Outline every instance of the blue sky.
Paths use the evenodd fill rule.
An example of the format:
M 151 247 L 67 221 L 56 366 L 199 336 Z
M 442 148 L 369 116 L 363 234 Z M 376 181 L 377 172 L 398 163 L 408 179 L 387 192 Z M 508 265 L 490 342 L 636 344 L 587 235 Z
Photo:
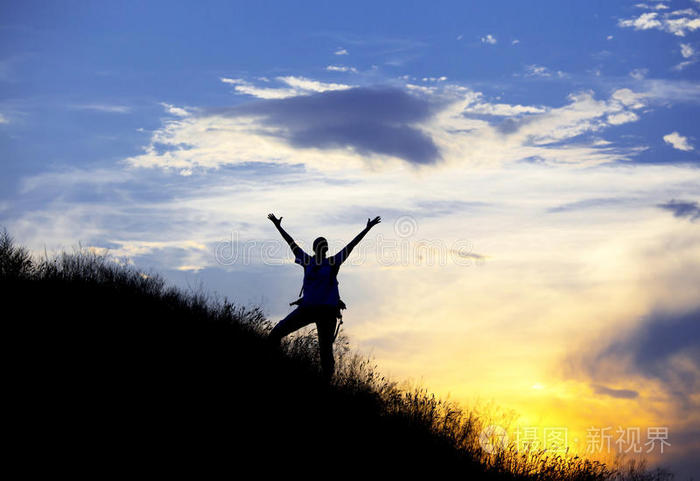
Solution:
M 410 2 L 359 2 L 345 8 L 330 3 L 206 2 L 204 6 L 150 2 L 125 2 L 113 5 L 84 2 L 26 2 L 4 5 L 1 36 L 3 117 L 12 121 L 3 126 L 1 151 L 14 172 L 37 172 L 48 164 L 91 165 L 98 161 L 109 162 L 136 153 L 149 134 L 136 130 L 157 128 L 162 114 L 161 101 L 176 105 L 221 106 L 245 101 L 217 82 L 220 77 L 274 77 L 292 75 L 342 82 L 352 78 L 354 86 L 386 83 L 404 75 L 420 78 L 446 76 L 450 81 L 465 82 L 492 98 L 499 97 L 512 104 L 563 105 L 571 89 L 589 89 L 604 97 L 611 89 L 640 83 L 628 75 L 635 70 L 648 78 L 692 82 L 697 76 L 697 63 L 677 71 L 672 68 L 684 61 L 694 62 L 695 52 L 688 61 L 682 54 L 680 44 L 693 46 L 694 31 L 686 30 L 683 38 L 658 29 L 639 30 L 619 27 L 620 21 L 656 11 L 638 7 L 632 2 L 552 2 L 529 5 L 519 2 L 438 2 L 432 6 Z M 618 127 L 609 136 L 642 135 L 652 145 L 637 160 L 652 162 L 692 160 L 691 154 L 664 149 L 666 130 L 682 130 L 684 136 L 698 136 L 691 107 L 675 105 L 658 111 L 632 126 Z M 356 68 L 357 76 L 325 70 L 330 65 Z M 673 10 L 697 7 L 697 2 L 673 2 Z M 344 48 L 349 55 L 333 55 Z M 32 138 L 31 147 L 22 140 Z M 12 189 L 8 177 L 4 187 Z
M 572 430 L 608 423 L 667 423 L 682 444 L 662 460 L 686 470 L 700 431 L 698 339 L 693 326 L 700 308 L 700 157 L 700 1 L 663 1 L 315 2 L 3 2 L 0 11 L 0 224 L 37 253 L 82 247 L 107 250 L 188 289 L 202 287 L 243 303 L 261 303 L 273 320 L 287 313 L 301 276 L 265 215 L 284 215 L 286 228 L 305 246 L 322 233 L 336 249 L 353 237 L 370 215 L 385 219 L 341 273 L 341 291 L 349 306 L 345 328 L 356 347 L 371 353 L 391 376 L 423 380 L 430 389 L 464 400 L 488 397 L 523 414 L 524 422 L 569 425 Z M 675 326 L 658 350 L 652 343 L 665 326 Z

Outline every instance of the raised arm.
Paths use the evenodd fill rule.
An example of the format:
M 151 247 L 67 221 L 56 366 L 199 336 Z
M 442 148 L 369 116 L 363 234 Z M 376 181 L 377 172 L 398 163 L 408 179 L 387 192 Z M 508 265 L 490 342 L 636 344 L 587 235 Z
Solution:
M 283 238 L 288 244 L 292 251 L 296 257 L 300 257 L 303 253 L 301 249 L 296 243 L 292 237 L 282 228 L 281 223 L 283 217 L 276 218 L 273 213 L 268 214 L 268 218 L 275 226 Z
M 366 227 L 344 248 L 336 255 L 337 262 L 340 264 L 345 261 L 350 254 L 354 248 L 364 237 L 370 230 L 374 226 L 381 222 L 381 218 L 378 216 L 373 219 L 368 219 Z

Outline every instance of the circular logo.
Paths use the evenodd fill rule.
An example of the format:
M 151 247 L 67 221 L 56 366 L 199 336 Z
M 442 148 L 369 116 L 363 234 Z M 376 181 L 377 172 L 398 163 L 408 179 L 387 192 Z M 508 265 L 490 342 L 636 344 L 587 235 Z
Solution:
M 401 216 L 395 221 L 394 226 L 394 230 L 397 235 L 404 238 L 409 237 L 415 234 L 418 228 L 416 220 L 410 216 Z

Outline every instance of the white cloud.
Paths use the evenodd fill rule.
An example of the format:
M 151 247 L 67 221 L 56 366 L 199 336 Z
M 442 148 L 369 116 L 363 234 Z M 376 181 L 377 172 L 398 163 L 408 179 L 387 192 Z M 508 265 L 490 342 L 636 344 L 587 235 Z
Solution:
M 676 10 L 669 13 L 649 12 L 643 13 L 639 17 L 619 20 L 618 25 L 621 27 L 633 28 L 637 30 L 659 29 L 677 36 L 684 37 L 687 32 L 692 32 L 700 28 L 700 18 L 697 13 L 692 9 Z
M 695 52 L 693 48 L 690 44 L 680 44 L 681 51 L 681 55 L 685 58 L 689 58 L 693 56 Z
M 445 76 L 442 76 L 438 77 L 423 77 L 421 80 L 424 82 L 443 82 L 447 80 L 447 77 Z
M 614 38 L 613 35 L 608 35 L 606 38 L 606 40 L 612 40 Z
M 629 89 L 623 88 L 624 89 L 619 89 L 613 92 L 611 98 L 619 102 L 625 106 L 629 107 L 633 109 L 638 109 L 644 107 L 645 103 L 644 104 L 643 100 L 645 96 L 642 94 L 636 93 Z
M 696 16 L 698 14 L 691 8 L 685 8 L 687 9 L 676 10 L 669 13 L 668 12 L 668 16 L 672 17 L 675 16 L 684 16 L 688 15 L 692 16 Z
M 635 7 L 639 8 L 657 10 L 664 10 L 669 9 L 669 7 L 663 3 L 659 3 L 655 5 L 651 5 L 643 3 L 640 3 L 635 5 Z
M 693 64 L 697 62 L 697 53 L 691 44 L 680 43 L 681 53 L 682 57 L 686 59 L 675 66 L 674 70 L 680 71 Z
M 248 82 L 242 79 L 221 77 L 220 81 L 227 84 L 236 85 L 243 85 L 248 83 Z
M 675 80 L 646 79 L 641 82 L 640 89 L 643 89 L 643 97 L 650 100 L 663 102 L 665 105 L 669 102 L 684 102 L 694 104 L 700 104 L 700 84 L 691 81 Z
M 350 85 L 335 83 L 327 83 L 309 79 L 304 77 L 287 76 L 285 77 L 278 77 L 278 79 L 293 88 L 301 91 L 314 92 L 322 92 L 334 90 L 345 90 L 353 87 Z
M 334 53 L 334 55 L 349 55 L 349 52 L 344 48 L 338 48 Z
M 689 60 L 687 61 L 683 61 L 681 62 L 675 66 L 674 65 L 674 70 L 681 71 L 687 67 L 695 63 L 697 61 L 693 60 Z
M 472 97 L 474 101 L 465 106 L 464 112 L 469 113 L 485 115 L 500 116 L 510 117 L 517 116 L 524 114 L 534 114 L 543 113 L 547 111 L 546 107 L 538 106 L 532 106 L 514 105 L 502 103 L 491 103 L 484 101 L 482 93 L 474 93 Z
M 484 43 L 490 44 L 492 45 L 497 43 L 497 39 L 491 34 L 487 34 L 485 37 L 481 37 L 481 42 Z
M 570 104 L 561 107 L 550 109 L 543 115 L 535 116 L 534 120 L 524 124 L 516 134 L 521 138 L 523 143 L 531 142 L 540 145 L 544 145 L 554 142 L 559 142 L 576 137 L 583 134 L 600 131 L 609 125 L 604 119 L 627 112 L 626 107 L 618 98 L 612 97 L 607 101 L 595 99 L 592 92 L 584 91 L 569 95 Z M 623 120 L 621 116 L 613 120 Z M 628 114 L 627 118 L 631 118 Z
M 72 109 L 81 110 L 88 110 L 107 113 L 118 113 L 123 114 L 130 113 L 132 109 L 128 106 L 121 105 L 101 104 L 82 104 L 70 106 Z
M 511 43 L 512 45 L 516 45 L 520 43 L 520 40 L 516 39 L 514 39 Z
M 533 77 L 551 77 L 551 71 L 547 67 L 535 65 L 526 66 L 526 76 Z
M 645 106 L 646 96 L 627 89 L 618 89 L 606 100 L 595 99 L 592 92 L 581 92 L 570 95 L 567 105 L 553 108 L 542 105 L 523 105 L 489 101 L 480 93 L 463 86 L 443 82 L 437 81 L 429 86 L 410 84 L 405 87 L 408 92 L 415 92 L 435 105 L 444 106 L 435 115 L 415 127 L 431 139 L 441 153 L 442 163 L 474 166 L 497 165 L 535 157 L 543 162 L 572 163 L 586 165 L 628 159 L 645 147 L 641 146 L 624 147 L 596 144 L 594 138 L 588 137 L 614 125 L 637 120 L 639 115 L 633 111 Z M 401 158 L 365 152 L 361 154 L 346 146 L 316 148 L 295 146 L 287 142 L 284 127 L 262 123 L 252 117 L 211 114 L 185 117 L 177 121 L 169 121 L 154 132 L 143 153 L 126 160 L 132 166 L 182 171 L 215 169 L 225 165 L 273 161 L 280 164 L 303 165 L 324 171 L 371 165 L 376 169 L 403 163 Z M 298 95 L 324 91 L 328 86 L 322 82 L 296 78 L 290 82 Z M 245 81 L 237 80 L 232 85 L 239 86 Z
M 161 105 L 165 108 L 166 112 L 179 117 L 186 117 L 190 115 L 188 111 L 184 109 L 167 103 L 161 102 Z
M 663 24 L 658 19 L 658 13 L 654 12 L 648 12 L 650 13 L 645 13 L 636 18 L 630 19 L 623 19 L 618 22 L 618 25 L 622 27 L 632 27 L 638 30 L 644 30 L 654 28 L 660 28 Z
M 9 123 L 9 119 L 1 113 L 0 114 L 0 124 L 5 124 Z
M 252 96 L 263 99 L 279 99 L 286 98 L 298 95 L 298 91 L 290 88 L 282 88 L 260 87 L 242 79 L 234 78 L 227 78 L 224 77 L 220 78 L 221 82 L 234 86 L 234 91 L 241 94 L 251 95 Z
M 700 28 L 700 18 L 697 17 L 697 14 L 694 14 L 693 18 L 688 17 L 684 17 L 676 19 L 671 19 L 666 21 L 667 30 L 677 36 L 685 36 L 687 30 L 692 32 Z
M 324 68 L 328 71 L 343 72 L 348 72 L 357 73 L 358 71 L 355 67 L 351 67 L 335 65 L 329 65 Z
M 50 188 L 56 185 L 66 188 L 73 189 L 88 184 L 101 187 L 112 184 L 129 183 L 136 180 L 133 174 L 122 170 L 113 170 L 104 168 L 88 170 L 83 169 L 71 168 L 63 171 L 59 173 L 55 172 L 48 172 L 37 174 L 31 177 L 22 179 L 19 185 L 19 193 L 25 194 Z
M 687 137 L 681 136 L 678 132 L 673 132 L 664 136 L 663 135 L 663 140 L 670 145 L 675 149 L 683 151 L 692 151 L 693 147 L 689 143 Z
M 433 94 L 437 91 L 437 87 L 432 86 L 432 87 L 425 86 L 408 83 L 406 83 L 405 86 L 408 90 L 416 92 L 421 92 L 425 94 Z
M 626 111 L 628 112 L 623 112 L 615 114 L 612 114 L 607 117 L 607 122 L 612 125 L 618 125 L 622 124 L 636 121 L 639 119 L 638 115 L 633 112 Z
M 221 77 L 220 81 L 227 84 L 232 85 L 237 93 L 249 95 L 263 99 L 280 99 L 292 97 L 300 95 L 307 95 L 316 92 L 322 92 L 332 90 L 344 90 L 354 87 L 350 85 L 335 83 L 327 83 L 309 79 L 304 77 L 287 76 L 283 77 L 277 77 L 276 80 L 286 85 L 286 87 L 277 87 L 257 86 L 245 80 Z M 270 82 L 266 79 L 265 84 Z
M 562 71 L 552 71 L 547 67 L 533 64 L 526 66 L 525 71 L 525 77 L 531 77 L 550 78 L 555 76 L 559 78 L 564 78 L 568 77 L 568 74 Z
M 648 73 L 648 69 L 644 68 L 639 68 L 631 71 L 629 74 L 631 77 L 637 80 L 641 80 L 645 78 Z

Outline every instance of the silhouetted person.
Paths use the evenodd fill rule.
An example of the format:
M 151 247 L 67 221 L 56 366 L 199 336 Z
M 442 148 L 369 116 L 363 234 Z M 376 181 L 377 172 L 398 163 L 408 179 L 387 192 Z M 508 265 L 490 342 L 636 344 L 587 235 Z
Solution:
M 325 377 L 330 380 L 334 371 L 333 345 L 337 320 L 341 318 L 341 311 L 345 306 L 340 299 L 338 287 L 337 275 L 340 267 L 354 248 L 374 225 L 380 223 L 380 217 L 368 219 L 366 227 L 344 248 L 332 257 L 326 257 L 328 246 L 326 239 L 322 237 L 316 238 L 313 243 L 314 256 L 310 256 L 304 252 L 281 226 L 282 217 L 276 218 L 271 212 L 268 216 L 290 247 L 295 257 L 295 262 L 304 268 L 304 275 L 302 291 L 303 297 L 294 303 L 299 306 L 277 324 L 269 335 L 271 340 L 278 342 L 285 336 L 313 322 L 316 323 L 320 353 L 321 365 Z

